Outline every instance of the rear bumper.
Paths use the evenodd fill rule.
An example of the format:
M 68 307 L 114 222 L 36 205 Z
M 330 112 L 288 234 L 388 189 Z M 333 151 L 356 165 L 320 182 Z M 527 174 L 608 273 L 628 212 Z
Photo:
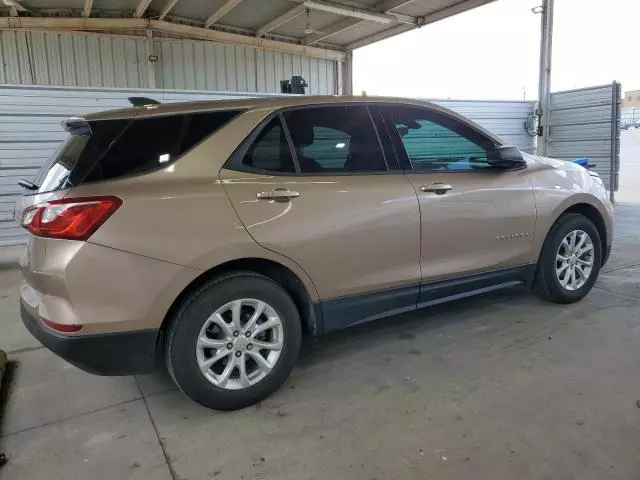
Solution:
M 144 330 L 116 333 L 68 336 L 57 333 L 44 326 L 39 320 L 28 312 L 21 302 L 21 316 L 24 324 L 31 334 L 50 350 L 65 360 L 83 370 L 93 374 L 113 376 L 147 373 L 155 369 L 156 363 L 156 343 L 158 330 Z

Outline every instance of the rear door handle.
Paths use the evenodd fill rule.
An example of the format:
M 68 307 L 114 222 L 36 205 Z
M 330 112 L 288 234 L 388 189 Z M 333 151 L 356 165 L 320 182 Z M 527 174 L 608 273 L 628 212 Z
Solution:
M 420 187 L 421 192 L 434 193 L 438 195 L 442 195 L 453 189 L 451 185 L 437 182 L 428 185 L 424 185 Z
M 286 189 L 273 189 L 275 190 L 264 192 L 260 192 L 256 195 L 258 199 L 263 200 L 268 200 L 283 201 L 299 197 L 300 193 L 299 192 Z

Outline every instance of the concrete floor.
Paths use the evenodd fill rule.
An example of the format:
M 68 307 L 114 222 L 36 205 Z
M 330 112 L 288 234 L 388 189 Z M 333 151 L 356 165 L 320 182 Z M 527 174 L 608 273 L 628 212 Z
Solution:
M 94 377 L 71 366 L 40 347 L 18 323 L 18 274 L 14 271 L 0 271 L 0 345 L 16 363 L 0 436 L 0 451 L 6 451 L 10 462 L 0 470 L 2 480 L 111 479 L 438 479 L 640 479 L 640 240 L 640 130 L 623 133 L 623 181 L 616 210 L 616 240 L 612 257 L 590 295 L 578 304 L 563 306 L 544 303 L 519 287 L 369 324 L 326 337 L 318 345 L 308 346 L 290 380 L 278 393 L 258 406 L 231 413 L 211 412 L 190 402 L 162 375 L 121 378 Z

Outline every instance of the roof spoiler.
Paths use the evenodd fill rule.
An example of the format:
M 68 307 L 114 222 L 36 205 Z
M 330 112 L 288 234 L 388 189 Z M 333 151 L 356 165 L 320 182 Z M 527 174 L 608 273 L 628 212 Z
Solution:
M 91 129 L 89 124 L 84 118 L 80 117 L 71 117 L 62 121 L 61 124 L 64 130 L 70 133 L 75 134 L 82 135 L 91 134 Z
M 128 100 L 133 107 L 140 107 L 160 104 L 160 102 L 154 99 L 153 99 L 146 97 L 128 97 Z

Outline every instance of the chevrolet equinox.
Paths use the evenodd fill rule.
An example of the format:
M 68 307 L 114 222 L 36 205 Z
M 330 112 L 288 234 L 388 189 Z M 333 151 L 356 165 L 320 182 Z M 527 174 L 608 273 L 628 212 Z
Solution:
M 534 156 L 504 145 L 501 139 L 454 112 L 427 102 L 387 98 L 321 97 L 299 97 L 145 105 L 71 118 L 62 123 L 70 135 L 32 181 L 20 182 L 28 188 L 17 204 L 16 216 L 30 235 L 21 263 L 24 279 L 21 288 L 21 316 L 28 330 L 49 349 L 84 370 L 105 376 L 145 373 L 162 360 L 179 388 L 190 398 L 207 407 L 225 410 L 241 408 L 265 399 L 285 382 L 296 362 L 303 334 L 316 336 L 367 321 L 512 285 L 526 284 L 543 299 L 560 304 L 578 301 L 590 291 L 610 251 L 612 236 L 612 206 L 598 175 L 569 162 Z

